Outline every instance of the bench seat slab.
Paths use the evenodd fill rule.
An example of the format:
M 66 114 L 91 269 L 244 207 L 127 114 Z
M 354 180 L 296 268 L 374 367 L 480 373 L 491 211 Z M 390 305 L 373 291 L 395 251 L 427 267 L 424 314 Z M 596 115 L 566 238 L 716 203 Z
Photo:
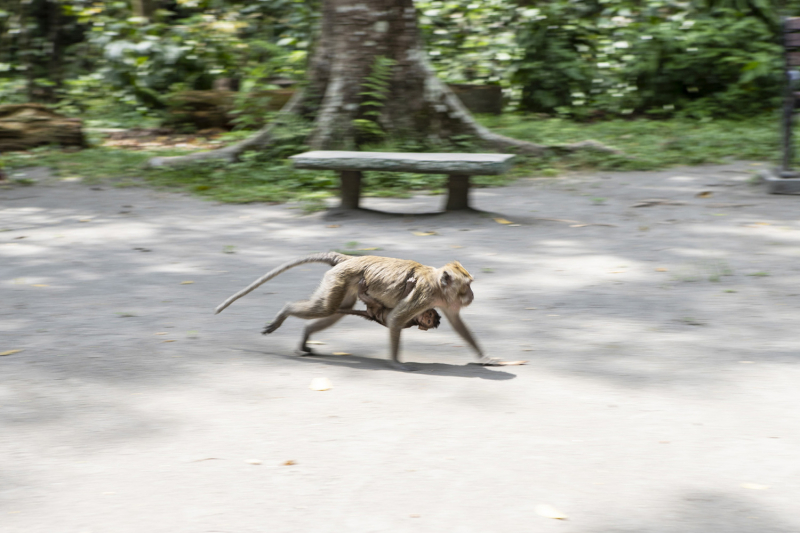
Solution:
M 349 171 L 383 171 L 429 173 L 451 175 L 455 174 L 468 175 L 497 175 L 505 173 L 511 166 L 514 154 L 498 154 L 482 153 L 478 154 L 458 153 L 408 153 L 329 151 L 312 151 L 291 156 L 295 168 L 305 169 Z

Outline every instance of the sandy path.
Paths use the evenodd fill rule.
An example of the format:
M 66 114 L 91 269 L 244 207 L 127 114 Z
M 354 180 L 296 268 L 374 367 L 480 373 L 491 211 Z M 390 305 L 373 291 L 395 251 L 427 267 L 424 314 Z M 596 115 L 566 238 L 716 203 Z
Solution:
M 34 187 L 0 189 L 0 281 L 0 352 L 23 350 L 0 358 L 0 533 L 283 532 L 424 532 L 737 533 L 800 532 L 800 371 L 798 361 L 800 311 L 800 198 L 769 195 L 747 183 L 754 164 L 737 164 L 646 173 L 602 173 L 558 179 L 523 180 L 513 187 L 476 191 L 476 206 L 502 213 L 515 227 L 474 215 L 385 217 L 362 215 L 334 221 L 281 206 L 215 204 L 180 195 L 142 189 L 100 188 L 43 179 Z M 352 316 L 318 337 L 321 351 L 353 354 L 312 358 L 291 356 L 303 324 L 291 319 L 269 338 L 258 332 L 286 300 L 306 297 L 326 268 L 320 265 L 294 269 L 214 317 L 211 310 L 222 300 L 283 260 L 352 243 L 436 266 L 457 257 L 475 276 L 476 300 L 464 316 L 490 355 L 532 361 L 525 367 L 481 368 L 449 327 L 404 335 L 404 360 L 418 370 L 407 374 L 388 369 L 386 330 Z M 409 212 L 437 207 L 442 198 L 420 197 L 409 200 L 368 199 L 367 206 Z M 560 522 L 535 513 L 538 505 L 549 504 L 570 517 Z M 321 393 L 308 389 L 313 377 L 328 377 L 334 388 Z M 674 203 L 633 208 L 639 201 L 655 198 Z

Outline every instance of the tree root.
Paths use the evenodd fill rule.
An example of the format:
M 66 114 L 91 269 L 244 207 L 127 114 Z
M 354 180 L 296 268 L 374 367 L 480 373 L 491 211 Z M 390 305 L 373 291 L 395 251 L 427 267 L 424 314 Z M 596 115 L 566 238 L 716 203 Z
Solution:
M 264 148 L 271 140 L 273 129 L 281 122 L 279 118 L 298 113 L 304 98 L 304 91 L 299 89 L 278 113 L 275 119 L 256 133 L 246 139 L 220 149 L 189 154 L 181 156 L 163 157 L 154 157 L 148 161 L 147 166 L 151 168 L 169 166 L 178 166 L 193 162 L 205 160 L 220 160 L 228 162 L 234 162 L 238 160 L 239 155 L 248 150 Z
M 509 152 L 527 155 L 540 156 L 551 154 L 564 154 L 587 150 L 625 156 L 624 152 L 592 139 L 570 144 L 544 145 L 504 136 L 493 132 L 478 123 L 451 89 L 438 79 L 424 52 L 419 52 L 418 59 L 425 72 L 425 98 L 437 112 L 445 112 L 456 124 L 456 129 L 475 137 L 486 147 L 502 152 Z M 148 161 L 148 167 L 176 166 L 192 162 L 206 160 L 220 160 L 231 162 L 238 160 L 239 155 L 248 150 L 256 150 L 265 147 L 272 139 L 272 131 L 281 121 L 281 117 L 299 113 L 304 103 L 305 91 L 301 90 L 295 93 L 272 122 L 250 137 L 227 147 L 209 151 L 171 157 L 154 157 Z M 336 115 L 333 109 L 341 105 L 341 91 L 334 78 L 331 82 L 334 86 L 328 88 L 314 132 L 308 140 L 313 148 L 327 143 L 333 133 L 332 122 Z
M 509 151 L 520 154 L 541 156 L 550 153 L 570 153 L 582 150 L 590 150 L 618 155 L 625 155 L 622 151 L 608 146 L 596 140 L 588 140 L 570 144 L 554 145 L 542 145 L 508 137 L 492 132 L 477 122 L 453 91 L 437 77 L 432 67 L 422 52 L 418 57 L 426 73 L 426 95 L 430 100 L 442 102 L 446 106 L 451 117 L 459 121 L 466 132 L 476 137 L 485 145 L 499 151 Z

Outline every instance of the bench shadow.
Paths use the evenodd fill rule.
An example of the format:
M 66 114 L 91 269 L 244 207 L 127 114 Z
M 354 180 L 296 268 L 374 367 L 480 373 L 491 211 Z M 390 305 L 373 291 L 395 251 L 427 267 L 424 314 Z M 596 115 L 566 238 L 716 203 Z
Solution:
M 491 218 L 505 216 L 500 213 L 482 210 L 470 207 L 466 209 L 454 211 L 431 211 L 409 212 L 400 212 L 386 211 L 369 208 L 346 209 L 335 207 L 325 211 L 323 218 L 327 220 L 334 220 L 368 218 L 372 217 L 385 219 L 390 218 L 419 217 L 441 217 L 446 216 L 450 218 L 465 217 L 472 218 L 476 216 Z
M 303 364 L 353 368 L 363 370 L 397 372 L 424 375 L 475 378 L 502 381 L 514 379 L 517 375 L 494 369 L 498 367 L 487 367 L 474 363 L 463 365 L 454 365 L 442 363 L 429 363 L 409 362 L 403 363 L 409 370 L 403 370 L 392 367 L 389 361 L 354 355 L 317 354 L 305 356 L 289 355 L 239 348 L 238 350 L 255 354 L 275 356 L 288 361 L 298 362 Z

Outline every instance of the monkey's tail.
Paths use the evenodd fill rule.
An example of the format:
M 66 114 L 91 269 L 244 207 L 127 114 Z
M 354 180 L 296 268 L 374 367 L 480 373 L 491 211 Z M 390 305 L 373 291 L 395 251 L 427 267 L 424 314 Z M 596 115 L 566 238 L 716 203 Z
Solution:
M 299 265 L 310 263 L 323 263 L 334 266 L 353 257 L 335 252 L 327 252 L 309 255 L 309 256 L 286 263 L 270 271 L 256 280 L 248 286 L 230 297 L 216 308 L 215 314 L 218 314 L 239 298 L 243 297 L 263 284 L 284 272 Z

